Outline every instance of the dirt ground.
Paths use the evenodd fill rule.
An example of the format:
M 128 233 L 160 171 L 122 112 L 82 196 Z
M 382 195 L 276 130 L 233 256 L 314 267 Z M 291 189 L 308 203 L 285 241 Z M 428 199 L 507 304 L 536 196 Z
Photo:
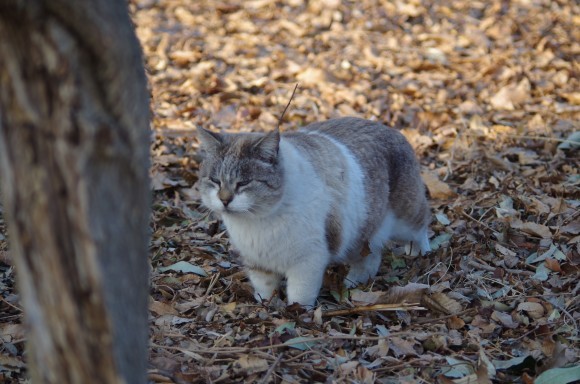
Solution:
M 129 5 L 144 50 L 152 97 L 152 188 L 154 192 L 151 251 L 152 263 L 150 381 L 156 383 L 434 383 L 564 383 L 579 380 L 580 202 L 579 146 L 580 84 L 580 8 L 575 1 L 522 0 L 518 1 L 416 0 L 407 1 L 273 0 L 228 1 L 132 0 Z M 280 127 L 289 132 L 309 123 L 341 116 L 357 116 L 379 121 L 402 131 L 416 150 L 432 200 L 433 220 L 429 231 L 433 252 L 424 257 L 409 257 L 399 244 L 386 251 L 379 276 L 372 284 L 347 291 L 338 284 L 344 271 L 341 267 L 330 268 L 315 311 L 284 306 L 280 298 L 258 305 L 235 253 L 230 253 L 228 238 L 223 226 L 200 206 L 196 172 L 198 168 L 196 126 L 231 132 L 274 130 L 296 83 L 300 84 Z M 13 287 L 13 268 L 1 258 L 8 249 L 0 233 L 0 336 L 4 341 L 0 357 L 0 373 L 22 383 L 22 338 L 18 338 L 20 316 Z

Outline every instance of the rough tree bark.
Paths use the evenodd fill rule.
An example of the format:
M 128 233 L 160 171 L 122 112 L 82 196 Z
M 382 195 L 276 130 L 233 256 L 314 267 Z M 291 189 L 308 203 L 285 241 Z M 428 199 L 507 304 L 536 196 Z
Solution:
M 28 333 L 27 357 L 32 381 L 38 383 L 144 383 L 146 379 L 148 271 L 147 252 L 149 205 L 148 169 L 149 161 L 149 114 L 148 95 L 140 48 L 123 0 L 1 0 L 0 5 L 0 173 L 11 252 L 17 271 L 17 280 Z

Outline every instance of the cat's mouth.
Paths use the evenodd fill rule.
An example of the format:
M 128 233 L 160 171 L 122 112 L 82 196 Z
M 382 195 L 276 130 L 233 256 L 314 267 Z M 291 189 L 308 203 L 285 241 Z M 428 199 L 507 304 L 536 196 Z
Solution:
M 249 214 L 248 213 L 247 211 L 241 211 L 232 207 L 224 206 L 222 208 L 222 214 L 237 215 Z

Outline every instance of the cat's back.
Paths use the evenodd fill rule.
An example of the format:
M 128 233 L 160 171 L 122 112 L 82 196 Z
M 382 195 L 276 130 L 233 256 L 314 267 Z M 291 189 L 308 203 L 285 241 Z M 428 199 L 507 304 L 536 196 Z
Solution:
M 375 157 L 377 153 L 392 154 L 407 152 L 413 158 L 414 154 L 412 149 L 407 141 L 401 133 L 380 123 L 355 117 L 344 117 L 311 124 L 300 130 L 307 133 L 319 133 L 334 139 L 348 147 L 351 152 L 361 159 L 368 157 Z
M 389 173 L 391 180 L 398 179 L 400 172 L 407 173 L 417 169 L 418 165 L 412 147 L 401 133 L 380 123 L 355 117 L 344 117 L 311 124 L 298 131 L 310 135 L 320 135 L 345 146 L 357 160 L 364 171 L 375 176 L 375 173 Z
M 300 129 L 292 140 L 299 142 L 312 142 L 318 144 L 312 145 L 311 152 L 323 153 L 339 152 L 339 146 L 347 150 L 359 165 L 362 172 L 362 177 L 366 192 L 366 204 L 373 213 L 369 217 L 370 228 L 378 225 L 388 210 L 392 209 L 400 216 L 410 214 L 415 217 L 412 221 L 422 222 L 426 205 L 425 194 L 425 188 L 420 176 L 420 168 L 413 149 L 404 136 L 398 131 L 377 122 L 353 117 L 346 117 L 314 123 Z M 333 167 L 333 163 L 329 162 L 322 167 Z

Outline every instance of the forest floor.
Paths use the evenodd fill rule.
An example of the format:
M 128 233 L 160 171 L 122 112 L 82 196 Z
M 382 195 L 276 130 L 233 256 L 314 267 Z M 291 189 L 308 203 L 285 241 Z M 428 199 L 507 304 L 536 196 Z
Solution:
M 129 5 L 144 50 L 152 97 L 153 131 L 151 176 L 153 181 L 151 320 L 150 381 L 156 383 L 314 383 L 547 383 L 580 381 L 580 143 L 580 6 L 573 1 L 523 0 L 518 1 L 416 0 L 411 1 L 269 0 L 233 1 L 133 0 Z M 340 116 L 357 116 L 378 121 L 402 131 L 416 150 L 432 198 L 431 253 L 424 257 L 408 257 L 400 245 L 386 251 L 379 276 L 370 284 L 346 291 L 337 282 L 344 271 L 339 267 L 330 268 L 315 311 L 284 306 L 279 297 L 260 305 L 253 299 L 252 290 L 236 256 L 229 253 L 229 241 L 223 226 L 202 208 L 196 183 L 198 165 L 196 126 L 231 132 L 274 130 L 296 83 L 300 85 L 280 127 L 287 132 L 310 123 Z M 22 371 L 22 333 L 11 265 L 3 255 L 7 250 L 0 218 L 0 340 L 0 373 L 16 382 Z

